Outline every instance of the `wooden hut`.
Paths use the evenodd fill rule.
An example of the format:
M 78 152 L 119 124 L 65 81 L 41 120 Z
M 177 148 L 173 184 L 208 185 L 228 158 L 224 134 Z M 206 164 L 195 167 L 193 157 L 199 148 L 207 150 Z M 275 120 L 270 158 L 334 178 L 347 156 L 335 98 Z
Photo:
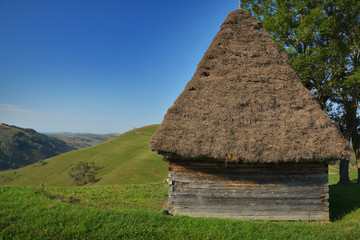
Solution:
M 262 220 L 312 220 L 329 221 L 328 196 L 328 162 L 346 158 L 348 154 L 346 142 L 328 117 L 322 110 L 310 91 L 305 88 L 293 69 L 287 56 L 255 19 L 247 11 L 239 10 L 229 14 L 202 59 L 193 77 L 165 116 L 162 123 L 150 141 L 150 149 L 163 155 L 163 159 L 169 162 L 169 213 L 176 215 L 180 215 Z

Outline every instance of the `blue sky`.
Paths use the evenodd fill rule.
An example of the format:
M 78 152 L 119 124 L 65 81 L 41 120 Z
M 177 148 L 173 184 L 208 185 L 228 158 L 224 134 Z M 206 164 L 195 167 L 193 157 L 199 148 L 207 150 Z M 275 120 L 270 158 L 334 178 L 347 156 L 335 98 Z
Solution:
M 182 91 L 194 73 L 199 62 L 229 12 L 238 9 L 238 0 L 211 0 L 205 1 L 184 0 L 180 1 L 168 0 L 116 0 L 0 0 L 0 122 L 34 129 L 41 132 L 63 132 L 61 131 L 99 133 L 122 132 L 138 127 L 161 122 L 165 113 Z

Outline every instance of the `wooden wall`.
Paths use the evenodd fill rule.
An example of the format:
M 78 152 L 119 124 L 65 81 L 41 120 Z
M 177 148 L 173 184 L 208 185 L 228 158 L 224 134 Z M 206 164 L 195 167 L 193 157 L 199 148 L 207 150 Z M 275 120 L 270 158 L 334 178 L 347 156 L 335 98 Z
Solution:
M 169 212 L 174 215 L 183 215 L 199 217 L 219 217 L 239 219 L 267 220 L 278 221 L 288 220 L 329 221 L 328 194 L 328 165 L 323 163 L 293 163 L 271 164 L 228 164 L 213 162 L 177 160 L 170 160 L 169 165 Z

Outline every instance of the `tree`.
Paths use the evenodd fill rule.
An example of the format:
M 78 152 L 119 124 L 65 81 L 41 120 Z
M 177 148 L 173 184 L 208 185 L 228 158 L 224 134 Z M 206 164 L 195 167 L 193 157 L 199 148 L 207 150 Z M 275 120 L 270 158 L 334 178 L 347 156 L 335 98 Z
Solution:
M 294 68 L 306 87 L 311 90 L 322 107 L 332 118 L 348 141 L 352 140 L 354 150 L 357 156 L 358 171 L 360 170 L 359 153 L 360 140 L 359 133 L 359 105 L 360 73 L 360 1 L 356 0 L 307 0 L 303 1 L 297 0 L 242 0 L 241 7 L 250 10 L 255 17 L 262 22 L 264 28 L 271 33 L 275 41 L 285 50 L 292 61 Z M 349 160 L 342 160 L 340 164 L 340 183 L 350 182 L 348 172 Z M 360 174 L 358 180 L 360 181 Z
M 85 162 L 81 161 L 82 162 L 77 163 L 74 167 L 70 169 L 69 174 L 69 175 L 73 180 L 76 186 L 77 185 L 85 185 L 88 183 L 92 183 L 96 182 L 95 176 L 96 174 L 95 172 L 96 168 L 94 164 L 94 162 L 90 163 Z

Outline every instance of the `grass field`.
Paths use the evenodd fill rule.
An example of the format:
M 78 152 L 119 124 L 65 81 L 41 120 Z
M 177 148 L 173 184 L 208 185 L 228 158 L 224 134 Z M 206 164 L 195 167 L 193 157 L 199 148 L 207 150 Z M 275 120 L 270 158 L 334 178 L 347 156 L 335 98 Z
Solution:
M 161 182 L 150 184 L 138 184 L 72 187 L 48 187 L 42 184 L 37 187 L 27 186 L 0 186 L 0 239 L 360 239 L 360 184 L 353 184 L 344 186 L 334 185 L 338 180 L 336 166 L 331 166 L 329 178 L 330 212 L 332 222 L 282 222 L 252 221 L 206 218 L 197 218 L 170 216 L 166 214 L 167 194 L 168 188 L 167 183 Z M 356 181 L 356 172 L 352 169 L 350 174 L 352 181 Z
M 0 185 L 30 185 L 37 186 L 42 183 L 48 186 L 70 186 L 74 184 L 68 173 L 71 168 L 77 163 L 82 161 L 87 162 L 94 162 L 96 167 L 98 167 L 96 178 L 99 181 L 94 185 L 123 184 L 148 183 L 162 181 L 167 175 L 167 163 L 161 160 L 161 158 L 157 153 L 149 151 L 148 141 L 159 125 L 151 125 L 130 131 L 110 139 L 99 145 L 86 149 L 73 151 L 50 158 L 39 164 L 37 163 L 23 168 L 0 172 Z
M 333 222 L 326 223 L 316 222 L 284 222 L 248 221 L 208 218 L 175 217 L 166 215 L 165 207 L 167 198 L 167 185 L 163 183 L 151 184 L 72 187 L 50 187 L 40 188 L 25 186 L 0 186 L 0 239 L 283 239 L 360 239 L 360 184 L 354 184 L 347 186 L 330 185 L 330 211 L 333 216 Z

